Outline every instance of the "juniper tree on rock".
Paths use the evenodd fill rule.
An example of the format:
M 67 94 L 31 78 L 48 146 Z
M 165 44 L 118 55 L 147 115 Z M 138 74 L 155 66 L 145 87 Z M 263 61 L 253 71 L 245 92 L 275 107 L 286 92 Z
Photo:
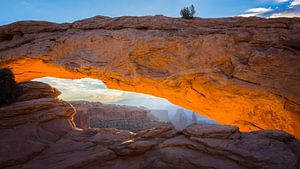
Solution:
M 182 18 L 187 19 L 193 19 L 196 12 L 194 5 L 189 6 L 191 7 L 183 7 L 185 8 L 181 9 L 180 14 L 182 17 Z

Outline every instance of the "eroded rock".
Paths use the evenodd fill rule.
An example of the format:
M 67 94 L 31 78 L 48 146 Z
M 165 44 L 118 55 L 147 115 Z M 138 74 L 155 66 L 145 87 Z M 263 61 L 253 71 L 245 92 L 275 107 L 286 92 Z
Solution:
M 53 144 L 70 131 L 73 127 L 72 117 L 75 113 L 73 107 L 69 104 L 56 98 L 57 94 L 54 94 L 57 90 L 50 87 L 49 85 L 37 82 L 26 82 L 23 94 L 16 99 L 20 101 L 7 106 L 0 107 L 0 133 L 1 137 L 0 146 L 0 168 L 8 167 L 12 165 L 15 166 L 23 164 L 38 155 L 52 144 Z M 24 86 L 22 82 L 21 86 Z
M 45 76 L 52 76 L 66 78 L 76 78 L 89 77 L 103 80 L 110 88 L 141 92 L 165 98 L 176 104 L 204 115 L 223 124 L 239 126 L 242 131 L 250 131 L 262 129 L 278 129 L 286 131 L 293 135 L 300 136 L 300 117 L 299 113 L 300 97 L 300 66 L 300 54 L 297 46 L 300 36 L 299 28 L 300 18 L 281 18 L 273 19 L 251 18 L 194 19 L 189 21 L 176 18 L 170 18 L 162 16 L 126 17 L 112 18 L 99 16 L 67 24 L 58 24 L 46 22 L 23 21 L 0 27 L 0 67 L 12 67 L 18 81 L 22 81 Z
M 238 128 L 233 126 L 192 124 L 181 132 L 176 131 L 171 124 L 166 124 L 153 129 L 144 130 L 137 133 L 128 131 L 109 128 L 100 128 L 78 129 L 73 124 L 74 108 L 69 104 L 57 98 L 57 91 L 42 83 L 26 82 L 27 89 L 20 98 L 28 98 L 0 108 L 1 121 L 0 136 L 0 167 L 4 169 L 41 169 L 67 169 L 72 168 L 103 169 L 142 169 L 163 168 L 167 169 L 198 168 L 215 168 L 219 169 L 246 168 L 284 168 L 295 169 L 299 168 L 300 152 L 300 141 L 282 131 L 259 131 L 247 133 L 240 132 Z M 33 89 L 35 94 L 29 94 Z
M 205 138 L 220 138 L 218 139 L 226 138 L 239 137 L 240 133 L 239 132 L 239 128 L 235 126 L 222 125 L 206 124 L 199 124 L 195 123 L 190 125 L 183 130 L 183 133 L 189 136 L 193 136 Z

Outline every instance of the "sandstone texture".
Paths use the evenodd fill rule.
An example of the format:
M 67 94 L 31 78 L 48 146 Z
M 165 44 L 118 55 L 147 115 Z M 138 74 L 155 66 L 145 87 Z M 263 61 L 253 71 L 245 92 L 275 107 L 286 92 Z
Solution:
M 48 85 L 38 82 L 25 82 L 20 84 L 26 88 L 18 101 L 8 106 L 0 107 L 0 168 L 7 169 L 75 169 L 79 168 L 92 169 L 179 169 L 187 168 L 192 169 L 204 168 L 227 169 L 261 168 L 272 169 L 298 169 L 300 165 L 300 142 L 292 136 L 285 132 L 277 130 L 264 130 L 246 133 L 241 133 L 237 127 L 232 126 L 192 124 L 179 133 L 170 124 L 162 125 L 156 128 L 141 131 L 134 133 L 129 131 L 110 128 L 104 129 L 97 128 L 83 129 L 76 128 L 72 120 L 76 110 L 70 104 L 56 98 L 59 92 Z
M 111 88 L 146 93 L 165 98 L 176 104 L 206 116 L 223 124 L 231 124 L 239 126 L 242 131 L 251 131 L 261 129 L 281 129 L 300 138 L 300 18 L 279 18 L 275 19 L 249 18 L 196 19 L 188 20 L 161 16 L 125 17 L 112 18 L 99 16 L 70 23 L 59 24 L 46 22 L 22 21 L 0 27 L 0 67 L 12 67 L 18 81 L 24 81 L 39 77 L 52 76 L 66 78 L 73 78 L 90 77 L 102 80 Z
M 98 102 L 75 101 L 70 102 L 74 107 L 76 111 L 76 115 L 74 116 L 74 120 L 76 127 L 84 129 L 91 128 L 115 128 L 124 130 L 135 131 L 146 129 L 154 128 L 157 126 L 165 124 L 164 122 L 160 122 L 149 112 L 151 111 L 141 107 L 127 106 L 123 105 L 105 104 Z

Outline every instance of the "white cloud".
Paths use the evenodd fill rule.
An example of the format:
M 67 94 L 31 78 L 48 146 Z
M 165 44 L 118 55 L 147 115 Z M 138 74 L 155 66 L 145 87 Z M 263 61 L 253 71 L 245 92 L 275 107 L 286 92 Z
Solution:
M 258 15 L 255 13 L 250 13 L 248 14 L 242 14 L 237 16 L 244 17 L 253 17 Z
M 273 10 L 270 8 L 250 8 L 252 9 L 247 9 L 249 10 L 245 11 L 245 14 L 242 14 L 238 16 L 244 17 L 259 16 L 260 16 L 265 13 L 270 12 Z
M 272 13 L 270 16 L 270 18 L 286 17 L 300 17 L 300 5 L 296 5 L 296 6 L 291 7 L 287 9 L 279 11 L 280 12 Z
M 270 8 L 253 8 L 246 11 L 248 13 L 263 13 L 272 11 L 272 9 Z
M 253 16 L 270 18 L 287 17 L 300 17 L 300 0 L 275 0 L 276 2 L 281 3 L 286 2 L 290 2 L 288 7 L 284 8 L 280 8 L 278 7 L 271 9 L 273 8 L 254 8 L 246 10 L 244 14 L 239 15 L 237 16 L 245 17 L 249 17 Z
M 292 6 L 299 5 L 300 5 L 300 0 L 293 0 L 291 3 Z
M 274 0 L 279 3 L 288 2 L 290 0 Z

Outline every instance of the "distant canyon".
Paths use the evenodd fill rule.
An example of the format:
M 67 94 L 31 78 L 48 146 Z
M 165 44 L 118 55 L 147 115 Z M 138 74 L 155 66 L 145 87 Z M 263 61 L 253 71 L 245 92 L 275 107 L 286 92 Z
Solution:
M 175 114 L 173 113 L 169 113 L 168 110 L 151 110 L 144 107 L 138 107 L 121 105 L 107 104 L 103 104 L 99 102 L 75 101 L 69 103 L 73 105 L 76 111 L 76 115 L 74 116 L 74 120 L 76 127 L 84 129 L 91 128 L 114 128 L 132 131 L 135 132 L 141 130 L 149 129 L 154 128 L 167 123 L 171 123 L 177 130 L 182 130 L 192 123 L 211 124 L 217 124 L 216 122 L 212 121 L 201 116 L 181 108 L 177 109 Z

